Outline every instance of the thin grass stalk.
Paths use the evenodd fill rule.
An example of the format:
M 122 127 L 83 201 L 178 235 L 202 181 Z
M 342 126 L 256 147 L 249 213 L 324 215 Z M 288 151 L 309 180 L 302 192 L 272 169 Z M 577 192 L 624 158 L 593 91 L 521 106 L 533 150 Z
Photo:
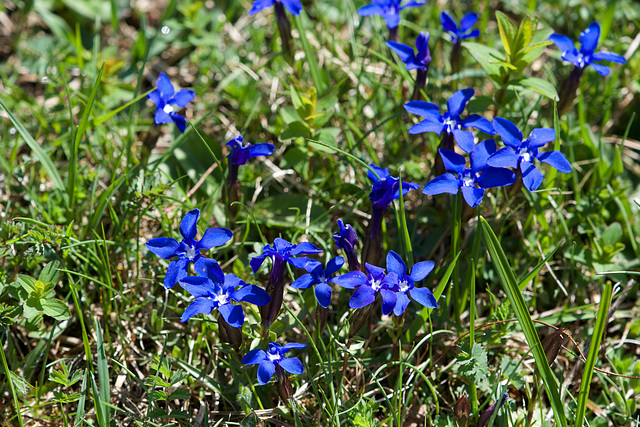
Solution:
M 8 366 L 2 343 L 0 341 L 0 355 L 2 359 L 2 363 L 5 375 L 6 380 L 9 384 L 10 389 L 16 411 L 18 422 L 20 427 L 24 427 L 24 423 L 22 417 L 18 398 L 16 390 L 11 376 L 11 372 Z M 7 339 L 9 339 L 8 333 L 6 335 Z

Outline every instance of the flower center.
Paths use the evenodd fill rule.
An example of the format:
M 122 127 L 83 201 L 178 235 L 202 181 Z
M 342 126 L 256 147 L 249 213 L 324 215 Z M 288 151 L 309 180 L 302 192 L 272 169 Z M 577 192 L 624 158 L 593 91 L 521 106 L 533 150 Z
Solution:
M 223 305 L 228 304 L 229 300 L 228 302 L 229 295 L 225 293 L 221 293 L 214 296 L 213 300 L 218 303 L 218 306 L 222 306 Z
M 371 285 L 370 285 L 373 290 L 377 292 L 378 291 L 381 289 L 381 280 L 380 280 L 373 278 L 371 280 Z
M 185 254 L 186 258 L 193 260 L 196 255 L 196 250 L 195 245 L 191 246 L 187 245 L 186 247 Z
M 174 108 L 170 105 L 168 104 L 163 107 L 163 111 L 168 114 L 171 114 L 174 110 Z
M 404 279 L 398 283 L 400 292 L 406 293 L 407 292 L 412 288 L 412 285 L 405 279 Z
M 525 148 L 518 150 L 518 154 L 521 160 L 523 161 L 530 162 L 531 160 L 532 154 Z
M 448 117 L 444 120 L 444 124 L 446 127 L 448 132 L 452 132 L 455 128 L 456 130 L 457 123 L 458 122 L 454 119 Z
M 463 177 L 462 182 L 463 180 L 463 185 L 467 187 L 474 187 L 474 180 L 472 176 L 468 175 L 467 175 Z
M 273 353 L 269 352 L 268 355 L 268 357 L 269 361 L 274 362 L 275 362 L 281 359 L 281 355 L 277 353 Z

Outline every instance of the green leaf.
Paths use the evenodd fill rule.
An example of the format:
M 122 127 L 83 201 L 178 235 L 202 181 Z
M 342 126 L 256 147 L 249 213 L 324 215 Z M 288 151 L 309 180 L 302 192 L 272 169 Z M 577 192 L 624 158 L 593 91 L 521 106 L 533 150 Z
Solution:
M 463 45 L 480 65 L 487 73 L 491 79 L 500 84 L 502 84 L 502 68 L 494 63 L 504 61 L 504 55 L 496 49 L 478 43 L 470 42 L 465 42 Z
M 36 292 L 36 283 L 37 281 L 33 277 L 25 275 L 18 275 L 17 280 L 20 285 L 30 294 Z
M 105 427 L 109 426 L 110 416 L 110 407 L 103 403 L 110 403 L 110 393 L 109 372 L 101 326 L 99 321 L 96 317 L 95 323 L 97 362 L 99 387 L 97 396 L 94 377 L 92 375 L 94 394 L 94 401 L 96 405 L 101 407 L 100 412 L 96 411 L 98 416 L 98 421 L 101 427 Z
M 67 320 L 70 316 L 70 312 L 67 306 L 63 301 L 56 299 L 44 299 L 42 302 L 43 312 L 47 315 L 56 319 L 57 320 Z
M 513 65 L 512 64 L 507 62 L 502 61 L 500 62 L 493 62 L 492 64 L 507 68 L 515 71 L 519 69 Z
M 554 86 L 549 82 L 545 80 L 539 78 L 533 77 L 525 78 L 517 81 L 518 84 L 528 89 L 533 90 L 550 99 L 557 101 L 559 98 L 558 94 Z
M 517 58 L 522 52 L 530 43 L 532 39 L 535 32 L 532 21 L 530 17 L 526 17 L 520 22 L 514 42 L 514 46 L 512 54 L 512 58 Z
M 280 136 L 280 140 L 286 140 L 293 139 L 299 137 L 309 137 L 311 133 L 309 128 L 305 122 L 296 121 L 292 123 L 284 130 Z
M 59 279 L 59 273 L 58 269 L 60 264 L 59 261 L 52 261 L 45 265 L 39 276 L 38 280 L 47 283 L 51 282 L 55 285 Z
M 498 24 L 501 39 L 504 49 L 507 54 L 511 56 L 514 52 L 515 42 L 517 33 L 517 29 L 509 17 L 508 17 L 503 13 L 499 11 L 496 11 L 496 17 Z
M 535 278 L 535 277 L 540 271 L 545 264 L 552 258 L 555 253 L 560 247 L 564 245 L 564 239 L 535 267 L 520 281 L 518 286 L 520 291 L 524 290 L 529 282 Z

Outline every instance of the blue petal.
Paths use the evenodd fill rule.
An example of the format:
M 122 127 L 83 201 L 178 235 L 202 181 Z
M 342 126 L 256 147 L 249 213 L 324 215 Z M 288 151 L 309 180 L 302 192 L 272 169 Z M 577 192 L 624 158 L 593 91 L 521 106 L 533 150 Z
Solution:
M 358 9 L 357 13 L 362 16 L 381 15 L 379 14 L 383 13 L 382 9 L 377 5 L 373 4 L 369 4 Z
M 164 287 L 168 289 L 172 288 L 175 284 L 184 278 L 188 276 L 187 268 L 189 261 L 185 259 L 179 259 L 171 262 L 168 267 L 167 272 L 164 279 Z
M 166 102 L 172 98 L 175 92 L 174 88 L 169 79 L 167 75 L 163 72 L 161 72 L 158 78 L 157 83 L 157 89 L 159 93 L 161 98 Z
M 474 88 L 466 88 L 468 89 L 463 89 L 456 92 L 450 97 L 447 103 L 449 112 L 451 116 L 458 118 L 465 108 L 467 103 L 474 94 Z
M 153 101 L 156 106 L 161 108 L 163 107 L 165 103 L 162 99 L 159 91 L 157 89 L 147 94 L 147 98 L 148 98 Z
M 487 166 L 487 162 L 489 158 L 496 150 L 496 144 L 493 139 L 489 139 L 481 142 L 476 145 L 470 156 L 471 172 L 478 173 L 484 170 Z
M 599 64 L 593 63 L 589 64 L 596 70 L 596 72 L 604 77 L 608 76 L 610 73 L 610 69 L 606 66 Z
M 555 140 L 555 130 L 551 128 L 539 128 L 532 130 L 532 131 L 529 137 L 529 146 L 532 147 L 537 148 L 541 147 L 554 140 Z
M 572 170 L 571 164 L 563 154 L 559 151 L 553 151 L 545 152 L 538 155 L 537 158 L 540 161 L 549 164 L 560 172 L 565 173 L 570 173 Z
M 287 260 L 290 264 L 297 268 L 302 269 L 306 267 L 309 262 L 313 262 L 318 263 L 318 261 L 314 260 L 310 260 L 309 258 L 305 257 L 300 257 L 296 258 L 290 257 Z
M 308 273 L 301 276 L 294 281 L 291 285 L 292 288 L 297 289 L 305 289 L 309 288 L 312 284 L 318 283 L 318 280 L 311 274 Z
M 602 61 L 604 60 L 622 64 L 626 64 L 626 59 L 621 55 L 610 52 L 607 52 L 602 51 L 595 53 L 592 58 L 593 61 Z
M 487 165 L 494 167 L 507 167 L 516 168 L 518 161 L 518 156 L 512 147 L 504 147 L 491 155 L 487 161 Z
M 176 239 L 170 238 L 164 238 L 155 238 L 148 241 L 145 245 L 149 251 L 162 258 L 163 259 L 168 259 L 173 257 L 177 255 L 176 252 L 179 246 L 179 244 Z
M 246 283 L 233 274 L 225 274 L 224 277 L 222 286 L 225 293 L 233 292 L 237 287 L 242 286 L 247 286 Z
M 482 201 L 484 193 L 484 189 L 472 187 L 464 186 L 461 188 L 463 197 L 468 205 L 473 208 L 478 206 Z
M 438 120 L 435 120 L 431 118 L 426 118 L 426 119 L 413 126 L 409 129 L 409 134 L 418 134 L 426 132 L 433 132 L 439 135 L 441 134 L 445 127 L 445 125 Z
M 562 52 L 577 52 L 574 44 L 572 40 L 568 37 L 564 35 L 560 34 L 552 34 L 548 39 L 553 42 Z
M 259 306 L 263 306 L 269 303 L 271 299 L 267 292 L 263 289 L 256 285 L 250 284 L 242 287 L 238 290 L 233 293 L 230 297 L 236 301 L 241 302 L 239 301 L 247 302 Z
M 296 16 L 299 15 L 302 8 L 301 2 L 298 0 L 277 0 L 280 1 L 287 10 L 291 14 Z
M 297 343 L 291 342 L 293 343 L 288 343 L 281 347 L 280 352 L 280 354 L 284 354 L 288 352 L 289 350 L 294 349 L 303 349 L 307 347 L 307 345 L 305 344 Z
M 286 371 L 290 373 L 295 375 L 299 375 L 303 373 L 304 369 L 303 370 L 303 365 L 297 357 L 291 358 L 285 358 L 279 361 L 278 365 Z
M 416 263 L 412 266 L 410 277 L 414 282 L 418 282 L 424 279 L 433 269 L 436 264 L 432 261 L 424 261 Z
M 413 48 L 407 45 L 398 42 L 392 41 L 387 41 L 386 43 L 388 47 L 398 54 L 402 62 L 406 63 L 416 55 Z
M 241 363 L 245 365 L 253 365 L 264 362 L 263 361 L 268 358 L 268 357 L 265 351 L 260 349 L 255 349 L 250 351 L 242 358 Z
M 173 121 L 172 117 L 163 110 L 162 108 L 158 107 L 156 110 L 154 118 L 154 122 L 159 125 L 160 124 L 169 123 Z
M 335 273 L 341 269 L 344 264 L 345 261 L 343 257 L 339 256 L 333 258 L 327 263 L 326 274 L 329 276 Z
M 417 302 L 425 307 L 432 308 L 437 308 L 437 303 L 435 298 L 432 292 L 427 288 L 418 288 L 416 287 L 409 291 L 410 296 Z
M 323 251 L 312 244 L 308 242 L 301 242 L 300 244 L 296 245 L 296 247 L 292 249 L 290 253 L 294 256 L 297 255 L 302 255 L 322 253 Z
M 206 277 L 190 276 L 181 279 L 179 283 L 181 287 L 188 291 L 191 295 L 197 298 L 210 296 L 214 289 L 213 283 Z
M 172 99 L 168 104 L 176 105 L 181 108 L 184 108 L 195 97 L 195 93 L 193 90 L 185 89 L 181 89 Z
M 493 126 L 489 120 L 477 114 L 473 114 L 459 122 L 462 127 L 466 128 L 470 127 L 478 129 L 490 135 L 495 135 L 496 131 L 494 130 Z
M 351 308 L 358 309 L 366 306 L 374 302 L 376 293 L 371 287 L 367 285 L 363 285 L 356 289 L 350 300 L 349 305 Z
M 543 180 L 543 175 L 532 163 L 523 160 L 520 164 L 523 182 L 526 188 L 530 191 L 534 191 L 538 189 L 541 184 Z
M 363 272 L 357 271 L 352 271 L 340 276 L 333 278 L 332 282 L 337 284 L 342 287 L 348 289 L 354 289 L 363 285 L 367 284 L 367 276 Z
M 406 294 L 402 292 L 398 292 L 400 293 L 397 293 L 397 299 L 395 307 L 394 307 L 393 311 L 396 316 L 401 316 L 410 302 L 410 300 Z
M 274 5 L 274 0 L 255 0 L 249 12 L 249 16 L 257 13 L 265 9 L 270 7 Z
M 259 143 L 249 147 L 249 157 L 251 158 L 261 156 L 267 156 L 271 155 L 274 151 L 275 147 L 272 143 Z
M 462 173 L 465 169 L 466 161 L 464 157 L 450 150 L 444 149 L 438 149 L 439 152 L 442 158 L 444 165 L 445 169 L 450 172 Z
M 397 301 L 397 297 L 395 293 L 387 289 L 381 289 L 380 292 L 382 299 L 382 312 L 384 315 L 388 315 L 394 310 Z
M 411 7 L 417 7 L 422 6 L 426 4 L 426 1 L 410 1 L 400 6 L 399 9 L 400 10 Z
M 197 233 L 197 223 L 200 213 L 199 209 L 193 209 L 186 214 L 182 220 L 180 226 L 180 231 L 185 240 L 190 241 L 194 239 Z
M 480 36 L 480 30 L 476 29 L 475 29 L 469 33 L 464 35 L 461 39 L 466 40 L 472 38 L 476 38 Z
M 241 328 L 244 322 L 244 314 L 241 305 L 235 305 L 228 303 L 218 307 L 218 310 L 226 322 L 230 325 L 235 328 Z
M 386 178 L 390 176 L 390 174 L 387 168 L 383 168 L 378 166 L 374 164 L 369 164 L 369 168 L 373 170 L 368 170 L 367 174 L 369 179 L 374 183 L 378 181 Z
M 209 298 L 196 298 L 185 310 L 181 318 L 181 322 L 185 322 L 189 319 L 195 315 L 200 314 L 210 314 L 214 307 L 214 302 Z
M 439 107 L 432 103 L 424 101 L 411 101 L 403 105 L 405 109 L 410 113 L 418 115 L 424 118 L 432 118 L 436 121 L 438 121 L 440 116 L 439 111 Z
M 331 301 L 332 287 L 325 282 L 316 285 L 314 290 L 316 299 L 322 307 L 327 308 Z
M 501 117 L 496 117 L 493 121 L 494 128 L 498 133 L 501 137 L 504 144 L 513 148 L 519 148 L 522 144 L 523 136 L 520 130 L 510 121 Z
M 416 48 L 417 50 L 416 61 L 423 65 L 428 65 L 431 61 L 429 49 L 429 44 L 430 34 L 428 33 L 421 32 L 416 40 Z
M 457 32 L 457 24 L 455 20 L 447 11 L 443 11 L 440 16 L 441 23 L 445 31 L 455 33 Z
M 214 228 L 210 228 L 206 230 L 201 240 L 197 243 L 197 247 L 200 249 L 208 250 L 214 247 L 222 246 L 230 240 L 233 236 L 233 232 L 228 229 L 220 227 L 216 227 Z
M 199 257 L 194 264 L 194 268 L 197 274 L 200 276 L 206 277 L 214 283 L 221 284 L 225 281 L 225 277 L 223 272 L 217 261 L 213 259 L 203 257 Z
M 186 118 L 178 114 L 174 114 L 176 113 L 170 115 L 171 118 L 176 125 L 182 134 L 184 132 L 186 128 Z
M 460 28 L 462 32 L 466 32 L 477 23 L 478 17 L 477 13 L 473 12 L 470 13 L 466 14 L 462 19 L 460 23 Z
M 265 255 L 258 255 L 260 256 L 253 257 L 250 261 L 250 265 L 252 268 L 254 274 L 256 273 L 264 261 L 267 256 Z
M 600 35 L 600 25 L 597 21 L 593 21 L 580 35 L 579 40 L 581 44 L 581 48 L 580 49 L 581 53 L 588 55 L 593 54 L 598 44 L 599 39 Z
M 368 273 L 372 276 L 377 279 L 381 279 L 384 275 L 384 268 L 367 263 L 365 263 L 365 267 Z
M 458 145 L 464 152 L 469 153 L 474 149 L 475 145 L 474 137 L 472 132 L 468 131 L 464 131 L 459 129 L 454 129 L 453 132 L 454 138 Z
M 481 188 L 488 188 L 501 187 L 513 184 L 517 180 L 515 173 L 509 169 L 503 168 L 488 167 L 482 175 L 476 182 Z
M 264 360 L 266 361 L 261 362 L 258 368 L 258 381 L 261 386 L 267 384 L 275 372 L 275 364 L 268 360 Z
M 433 179 L 428 183 L 425 186 L 422 191 L 424 194 L 431 195 L 435 195 L 445 193 L 453 194 L 457 194 L 459 190 L 459 179 L 451 173 L 446 173 Z
M 396 274 L 402 278 L 406 273 L 407 269 L 406 265 L 400 256 L 394 251 L 390 250 L 387 255 L 386 259 L 387 271 L 392 272 Z
M 389 29 L 391 29 L 395 28 L 399 25 L 400 19 L 400 18 L 399 14 L 395 13 L 391 14 L 383 14 L 381 15 L 384 19 Z

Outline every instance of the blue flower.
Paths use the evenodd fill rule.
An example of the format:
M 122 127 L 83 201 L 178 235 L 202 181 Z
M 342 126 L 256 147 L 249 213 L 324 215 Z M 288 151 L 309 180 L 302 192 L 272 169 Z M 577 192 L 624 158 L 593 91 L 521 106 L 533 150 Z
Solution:
M 357 234 L 353 228 L 349 223 L 345 225 L 343 221 L 339 219 L 337 222 L 339 227 L 339 232 L 333 235 L 334 240 L 337 247 L 344 250 L 346 254 L 354 251 L 358 240 Z
M 299 257 L 295 258 L 293 256 L 323 253 L 322 251 L 309 242 L 303 242 L 297 245 L 294 245 L 281 238 L 275 238 L 272 246 L 268 244 L 263 247 L 263 254 L 252 258 L 250 264 L 255 274 L 267 257 L 275 261 L 288 262 L 297 268 L 304 268 L 309 263 L 316 265 L 320 263 L 316 260 L 312 260 L 306 257 Z
M 368 172 L 368 177 L 372 182 L 372 188 L 369 197 L 372 203 L 374 210 L 385 211 L 392 201 L 400 197 L 400 182 L 399 178 L 391 176 L 387 168 L 382 168 L 370 163 L 369 167 L 377 173 L 375 175 L 370 169 Z M 403 196 L 407 194 L 410 190 L 419 188 L 419 184 L 410 183 L 402 181 Z
M 229 229 L 218 227 L 207 229 L 200 241 L 195 240 L 197 232 L 197 223 L 200 213 L 199 209 L 194 209 L 186 214 L 182 220 L 180 226 L 180 232 L 184 239 L 179 242 L 173 238 L 155 238 L 148 241 L 145 245 L 154 254 L 164 259 L 169 259 L 177 256 L 178 260 L 173 260 L 169 265 L 164 281 L 164 286 L 168 289 L 173 287 L 175 283 L 188 276 L 188 267 L 193 261 L 196 271 L 202 270 L 203 266 L 202 264 L 206 258 L 202 257 L 200 250 L 207 250 L 224 244 L 232 238 L 233 234 Z
M 176 93 L 167 75 L 161 72 L 157 82 L 157 88 L 146 96 L 152 100 L 157 107 L 154 120 L 156 124 L 168 123 L 172 121 L 176 124 L 180 131 L 184 132 L 186 125 L 186 118 L 176 112 L 178 110 L 185 107 L 195 96 L 194 90 L 182 89 Z
M 413 114 L 417 114 L 425 119 L 410 128 L 409 134 L 419 134 L 425 132 L 434 132 L 440 135 L 443 131 L 447 134 L 452 134 L 455 140 L 463 151 L 470 153 L 473 149 L 475 144 L 472 132 L 460 130 L 463 128 L 475 128 L 493 136 L 495 132 L 489 120 L 477 114 L 473 114 L 464 119 L 460 117 L 470 99 L 474 94 L 474 88 L 467 88 L 456 92 L 450 97 L 447 103 L 448 111 L 443 114 L 439 114 L 439 107 L 435 104 L 424 101 L 412 101 L 404 105 L 405 110 Z
M 401 6 L 400 4 L 402 0 L 372 0 L 372 4 L 364 6 L 358 9 L 358 14 L 364 16 L 379 15 L 384 19 L 389 29 L 392 29 L 397 27 L 400 21 L 399 11 L 409 7 L 417 7 L 426 4 L 426 1 L 411 1 Z
M 402 62 L 406 64 L 406 69 L 409 70 L 418 69 L 426 71 L 431 61 L 431 58 L 429 50 L 429 33 L 421 32 L 416 40 L 417 55 L 412 47 L 395 41 L 386 41 L 387 46 L 397 53 L 402 61 Z
M 570 164 L 564 155 L 559 151 L 540 152 L 537 150 L 555 139 L 555 130 L 550 128 L 539 128 L 532 130 L 528 139 L 524 140 L 521 132 L 511 121 L 497 116 L 494 120 L 494 127 L 501 137 L 503 142 L 506 146 L 493 154 L 487 161 L 489 166 L 500 167 L 520 168 L 525 187 L 531 191 L 535 191 L 542 183 L 543 175 L 533 163 L 533 158 L 546 163 L 563 173 L 569 173 L 572 169 Z
M 445 31 L 449 33 L 454 44 L 459 44 L 466 39 L 479 37 L 480 33 L 478 29 L 471 29 L 476 23 L 478 19 L 477 13 L 473 12 L 466 14 L 462 19 L 459 27 L 456 21 L 447 11 L 443 11 L 440 17 L 442 26 Z
M 439 149 L 445 168 L 448 172 L 433 179 L 424 187 L 423 194 L 432 195 L 445 193 L 456 194 L 460 191 L 469 206 L 476 207 L 481 203 L 484 195 L 484 189 L 488 188 L 506 186 L 515 182 L 517 176 L 511 171 L 501 167 L 489 167 L 487 161 L 492 153 L 496 153 L 496 145 L 494 140 L 486 140 L 476 145 L 470 155 L 470 168 L 466 168 L 466 161 L 464 157 L 450 150 L 444 149 Z
M 260 385 L 264 385 L 268 383 L 271 378 L 275 373 L 277 377 L 284 377 L 284 371 L 297 375 L 302 374 L 304 370 L 301 362 L 297 357 L 289 358 L 284 356 L 290 349 L 303 349 L 307 345 L 296 343 L 289 343 L 282 346 L 272 341 L 268 346 L 268 352 L 260 349 L 256 349 L 249 352 L 242 358 L 241 362 L 246 365 L 252 365 L 259 364 L 257 376 Z
M 249 10 L 249 15 L 252 15 L 272 6 L 277 2 L 282 4 L 292 15 L 299 15 L 300 11 L 302 10 L 302 6 L 300 0 L 255 0 L 250 11 Z
M 341 276 L 334 278 L 333 282 L 347 289 L 356 289 L 349 302 L 350 307 L 356 309 L 362 308 L 371 304 L 375 301 L 376 295 L 380 294 L 382 298 L 382 313 L 386 315 L 390 314 L 395 308 L 397 301 L 397 296 L 392 290 L 398 280 L 397 275 L 392 272 L 386 275 L 383 268 L 366 263 L 365 266 L 368 274 L 358 271 L 349 272 Z
M 344 258 L 339 256 L 331 259 L 327 264 L 326 271 L 323 267 L 322 264 L 312 265 L 312 268 L 307 267 L 308 273 L 298 278 L 292 283 L 291 287 L 297 289 L 306 289 L 315 284 L 315 295 L 318 302 L 322 307 L 326 308 L 330 305 L 332 289 L 329 283 L 333 281 L 332 275 L 341 269 L 344 263 Z
M 562 52 L 562 59 L 567 61 L 582 69 L 590 65 L 602 76 L 606 76 L 610 73 L 610 69 L 606 66 L 594 63 L 601 61 L 609 61 L 622 64 L 626 63 L 626 59 L 622 56 L 611 52 L 595 52 L 599 40 L 601 28 L 599 23 L 594 21 L 580 34 L 579 39 L 581 46 L 579 52 L 570 38 L 564 35 L 554 33 L 549 38 Z
M 196 298 L 184 312 L 181 318 L 181 322 L 185 322 L 196 314 L 209 314 L 216 308 L 228 324 L 236 328 L 240 328 L 244 322 L 244 313 L 241 305 L 233 305 L 232 301 L 239 302 L 243 301 L 260 306 L 266 305 L 271 299 L 265 290 L 253 284 L 246 284 L 233 274 L 224 275 L 221 268 L 215 260 L 209 259 L 204 259 L 197 269 L 198 276 L 185 277 L 180 281 L 180 285 Z
M 412 266 L 411 273 L 407 275 L 407 269 L 406 265 L 400 256 L 393 251 L 389 251 L 387 258 L 387 271 L 395 274 L 397 278 L 397 282 L 392 289 L 395 293 L 397 298 L 396 304 L 394 308 L 394 314 L 398 316 L 402 315 L 410 301 L 409 296 L 417 302 L 425 307 L 432 308 L 437 308 L 437 303 L 431 291 L 427 288 L 421 288 L 415 287 L 415 283 L 424 279 L 433 269 L 435 265 L 433 261 L 425 261 L 416 263 Z
M 274 145 L 270 143 L 257 143 L 259 144 L 243 143 L 244 140 L 242 136 L 237 136 L 232 139 L 226 144 L 230 149 L 230 151 L 227 157 L 230 164 L 239 165 L 243 165 L 247 163 L 250 158 L 261 156 L 270 156 L 274 151 Z

